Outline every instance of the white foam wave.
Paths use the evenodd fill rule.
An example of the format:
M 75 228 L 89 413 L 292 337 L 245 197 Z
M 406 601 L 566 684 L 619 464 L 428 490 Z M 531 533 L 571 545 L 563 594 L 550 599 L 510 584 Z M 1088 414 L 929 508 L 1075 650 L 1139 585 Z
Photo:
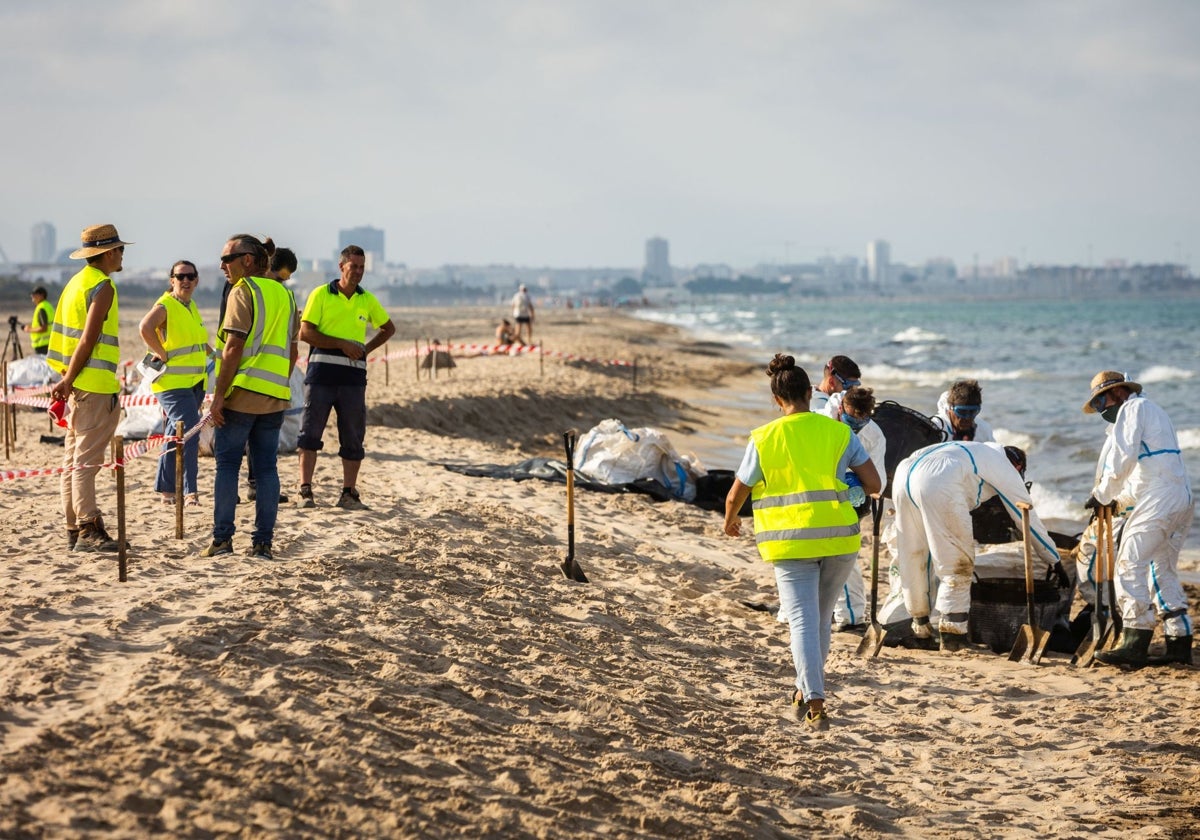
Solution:
M 840 327 L 837 327 L 826 330 L 825 335 L 829 337 L 838 337 L 853 334 L 854 330 L 850 328 Z
M 1036 440 L 1034 436 L 1021 432 L 1015 432 L 1004 428 L 996 427 L 992 431 L 997 442 L 1006 446 L 1015 446 L 1024 450 L 1028 455 L 1034 447 Z
M 937 370 L 914 370 L 883 364 L 862 366 L 864 384 L 874 387 L 881 387 L 890 384 L 901 383 L 907 385 L 921 387 L 936 387 L 947 386 L 956 380 L 967 378 L 976 379 L 985 386 L 989 381 L 1014 380 L 1034 375 L 1032 371 L 1024 369 L 1006 371 L 974 368 L 953 368 Z
M 1141 372 L 1140 376 L 1132 377 L 1136 381 L 1143 384 L 1193 378 L 1195 374 L 1190 370 L 1161 365 L 1154 365 Z
M 1181 449 L 1200 449 L 1200 428 L 1191 428 L 1179 430 L 1177 434 Z
M 1038 482 L 1033 482 L 1030 493 L 1034 507 L 1038 515 L 1048 527 L 1055 528 L 1047 520 L 1058 520 L 1082 525 L 1086 518 L 1082 513 L 1082 506 L 1084 499 L 1070 496 L 1052 490 Z
M 938 343 L 946 343 L 947 339 L 942 335 L 925 330 L 919 327 L 914 326 L 906 329 L 894 335 L 891 341 L 895 343 L 929 342 Z

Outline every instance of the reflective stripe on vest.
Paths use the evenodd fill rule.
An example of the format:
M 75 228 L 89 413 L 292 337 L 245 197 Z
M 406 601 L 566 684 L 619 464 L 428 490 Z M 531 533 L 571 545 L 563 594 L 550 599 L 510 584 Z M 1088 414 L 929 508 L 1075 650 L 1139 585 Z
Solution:
M 761 556 L 767 561 L 816 558 L 856 553 L 860 543 L 858 517 L 849 501 L 847 487 L 837 472 L 838 464 L 850 441 L 850 428 L 844 424 L 809 411 L 785 416 L 751 432 L 764 477 L 752 490 L 755 537 Z
M 358 360 L 353 360 L 345 356 L 325 352 L 315 349 L 309 354 L 309 363 L 334 364 L 359 369 L 366 369 L 367 363 L 365 357 Z
M 93 266 L 87 265 L 71 278 L 60 296 L 52 325 L 46 361 L 58 373 L 65 374 L 86 327 L 88 310 L 102 284 L 110 281 L 109 277 Z M 116 285 L 112 284 L 113 300 L 102 326 L 101 333 L 89 357 L 73 383 L 75 387 L 91 393 L 114 394 L 121 390 L 115 374 L 120 360 L 118 338 L 118 305 Z
M 246 277 L 238 282 L 246 286 L 251 295 L 253 314 L 252 330 L 246 341 L 246 349 L 231 387 L 237 387 L 285 400 L 290 400 L 291 339 L 297 320 L 296 305 L 291 292 L 279 282 L 266 278 Z
M 46 300 L 42 300 L 35 308 L 30 331 L 31 346 L 35 349 L 42 347 L 48 347 L 55 313 L 54 307 Z M 44 315 L 46 327 L 42 330 L 38 330 L 39 314 Z
M 186 306 L 167 292 L 156 302 L 167 311 L 166 328 L 166 340 L 162 343 L 167 352 L 167 360 L 164 372 L 152 382 L 151 389 L 155 394 L 163 391 L 193 388 L 198 383 L 206 383 L 206 347 L 208 336 L 195 303 L 190 301 Z

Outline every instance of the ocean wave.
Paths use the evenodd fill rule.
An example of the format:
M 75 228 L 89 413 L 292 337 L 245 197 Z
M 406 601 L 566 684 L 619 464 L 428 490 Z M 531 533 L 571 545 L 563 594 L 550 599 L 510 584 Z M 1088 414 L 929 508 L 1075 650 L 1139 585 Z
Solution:
M 1033 375 L 1032 371 L 1025 369 L 1007 370 L 1009 371 L 974 368 L 952 368 L 932 370 L 918 370 L 885 364 L 861 366 L 865 383 L 870 386 L 882 386 L 893 383 L 930 387 L 947 386 L 958 379 L 975 379 L 985 386 L 987 382 L 1016 380 Z
M 834 327 L 836 328 L 831 328 L 825 331 L 824 335 L 828 337 L 838 337 L 846 335 L 850 335 L 854 333 L 854 329 L 843 327 Z
M 1185 450 L 1192 449 L 1200 449 L 1200 428 L 1190 428 L 1179 430 L 1177 434 L 1180 448 Z
M 910 327 L 896 334 L 891 338 L 891 343 L 912 343 L 916 342 L 937 343 L 949 343 L 945 336 L 925 330 L 919 327 Z
M 1049 520 L 1064 520 L 1081 526 L 1086 520 L 1082 507 L 1083 502 L 1087 496 L 1070 495 L 1054 490 L 1039 482 L 1034 481 L 1030 493 L 1034 507 L 1039 517 L 1045 522 Z
M 993 432 L 996 441 L 1001 444 L 1007 446 L 1015 446 L 1020 448 L 1030 455 L 1039 441 L 1032 435 L 999 427 L 994 427 Z
M 1154 365 L 1141 372 L 1139 376 L 1134 377 L 1135 381 L 1143 384 L 1193 378 L 1195 374 L 1190 370 L 1162 365 Z

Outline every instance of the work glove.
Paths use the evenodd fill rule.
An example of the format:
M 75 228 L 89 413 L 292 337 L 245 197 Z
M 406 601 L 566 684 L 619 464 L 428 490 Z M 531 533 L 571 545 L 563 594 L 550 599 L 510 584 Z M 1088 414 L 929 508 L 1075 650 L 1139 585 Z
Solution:
M 1083 506 L 1088 510 L 1097 511 L 1103 508 L 1108 508 L 1112 514 L 1116 514 L 1118 505 L 1115 500 L 1107 504 L 1099 502 L 1093 494 L 1088 499 Z
M 1048 566 L 1046 580 L 1055 582 L 1058 589 L 1067 589 L 1071 587 L 1071 581 L 1060 560 L 1052 565 Z

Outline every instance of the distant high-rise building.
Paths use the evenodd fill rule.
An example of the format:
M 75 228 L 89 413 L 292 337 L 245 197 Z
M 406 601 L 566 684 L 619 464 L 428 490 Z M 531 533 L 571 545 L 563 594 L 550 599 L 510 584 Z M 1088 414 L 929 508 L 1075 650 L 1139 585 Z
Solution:
M 669 258 L 669 244 L 667 240 L 659 237 L 655 237 L 647 240 L 645 247 L 645 263 L 642 275 L 643 282 L 649 286 L 668 286 L 673 284 L 673 274 Z
M 49 263 L 54 261 L 56 253 L 56 229 L 50 222 L 42 222 L 34 225 L 31 232 L 31 241 L 32 263 Z
M 867 265 L 868 281 L 873 284 L 886 284 L 889 279 L 890 255 L 890 246 L 888 242 L 883 240 L 871 240 L 867 246 Z
M 382 268 L 385 262 L 385 232 L 381 229 L 377 229 L 369 225 L 339 230 L 339 237 L 338 252 L 350 245 L 356 245 L 362 248 L 367 256 L 367 269 Z

